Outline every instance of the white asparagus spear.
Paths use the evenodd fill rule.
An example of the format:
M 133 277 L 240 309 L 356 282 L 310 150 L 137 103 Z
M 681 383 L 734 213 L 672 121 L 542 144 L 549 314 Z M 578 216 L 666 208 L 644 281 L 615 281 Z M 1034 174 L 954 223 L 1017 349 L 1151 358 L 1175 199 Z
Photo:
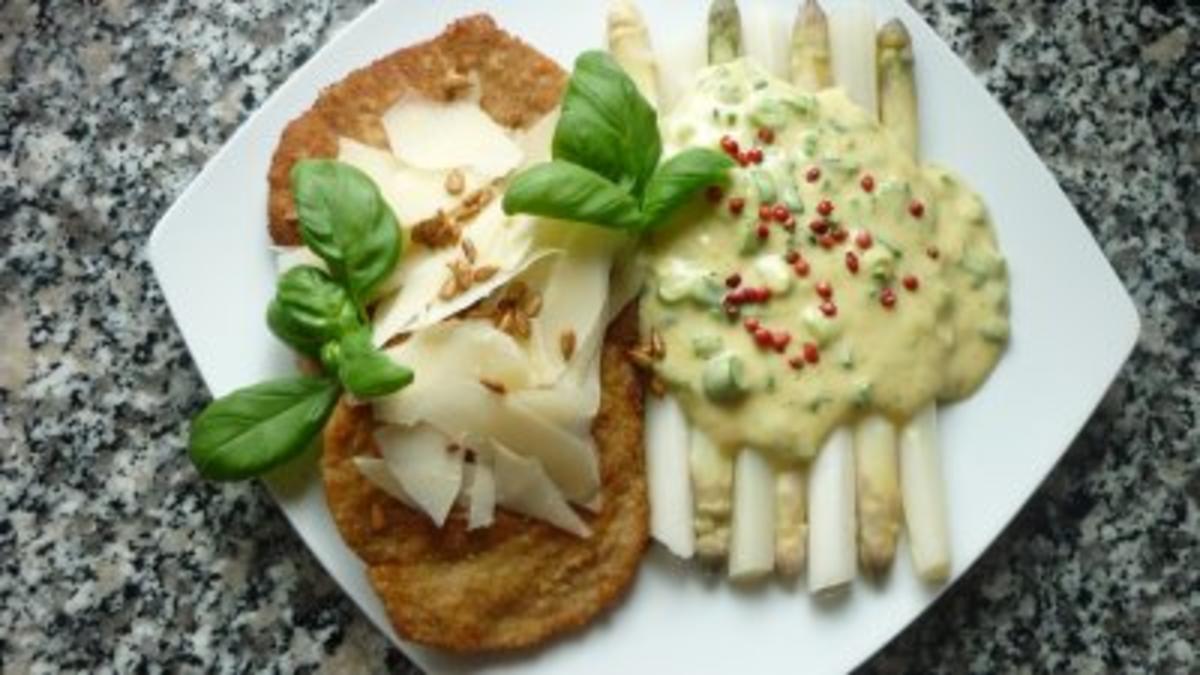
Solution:
M 860 566 L 868 574 L 879 575 L 887 570 L 894 559 L 902 514 L 897 462 L 896 429 L 886 417 L 876 414 L 868 414 L 855 425 L 854 442 L 858 515 L 858 551 Z
M 789 79 L 804 91 L 816 92 L 831 86 L 829 35 L 827 17 L 816 0 L 806 0 L 794 23 L 789 61 Z
M 869 413 L 855 425 L 854 438 L 858 518 L 858 551 L 860 564 L 867 574 L 878 575 L 887 570 L 894 559 L 901 514 L 900 498 L 896 462 L 896 432 L 890 421 L 877 413 Z M 876 112 L 877 91 L 890 96 L 895 95 L 894 87 L 885 91 L 876 82 L 881 72 L 876 62 L 874 28 L 874 20 L 868 8 L 860 3 L 836 15 L 830 25 L 834 44 L 833 57 L 835 79 L 851 98 L 868 111 Z M 879 99 L 878 105 L 881 110 L 886 103 Z
M 695 551 L 700 558 L 710 561 L 724 560 L 728 556 L 733 487 L 733 460 L 718 448 L 700 429 L 693 427 L 690 432 L 689 462 L 691 471 L 695 520 Z
M 689 479 L 689 428 L 682 409 L 673 397 L 652 397 L 646 400 L 645 438 L 647 479 L 650 505 L 650 527 L 652 536 L 680 558 L 689 558 L 694 554 L 693 505 L 691 483 Z M 658 105 L 657 70 L 647 28 L 637 7 L 629 0 L 614 0 L 610 6 L 607 24 L 609 49 L 614 59 L 629 75 L 645 98 L 653 105 Z
M 879 30 L 877 41 L 879 115 L 883 124 L 897 140 L 904 151 L 914 158 L 918 159 L 918 116 L 913 57 L 910 37 L 904 25 L 897 19 L 892 19 Z
M 803 569 L 808 552 L 808 538 L 809 534 L 807 506 L 806 471 L 801 468 L 784 468 L 779 471 L 776 481 L 776 571 L 786 575 L 796 575 Z M 815 0 L 807 0 L 795 21 L 790 41 L 783 50 L 787 54 L 780 58 L 781 65 L 785 65 L 790 80 L 802 89 L 815 92 L 830 85 L 828 31 L 825 15 Z
M 818 593 L 835 592 L 853 579 L 855 572 L 855 518 L 854 463 L 851 434 L 845 427 L 834 430 L 816 456 L 810 470 L 809 497 L 809 546 L 808 577 L 810 591 Z
M 652 536 L 680 558 L 691 558 L 695 549 L 693 522 L 693 498 L 689 473 L 689 437 L 687 420 L 678 402 L 670 395 L 662 397 L 649 396 L 646 401 L 646 424 L 645 428 L 646 468 L 650 507 L 650 527 Z
M 948 577 L 950 569 L 950 553 L 945 494 L 937 437 L 936 406 L 931 402 L 914 416 L 903 429 L 900 436 L 900 476 L 907 530 L 915 569 L 920 578 L 929 582 L 943 581 Z
M 877 108 L 875 23 L 872 10 L 865 2 L 853 2 L 828 15 L 829 38 L 832 60 L 833 82 L 843 89 L 851 99 L 865 110 L 875 112 Z
M 734 501 L 729 558 L 729 577 L 736 581 L 749 581 L 765 575 L 773 569 L 775 554 L 775 497 L 775 474 L 770 460 L 762 453 L 750 447 L 740 451 L 736 460 L 734 476 Z
M 800 468 L 785 468 L 779 470 L 776 479 L 776 517 L 775 568 L 779 573 L 787 575 L 798 575 L 803 568 L 806 555 L 808 530 L 805 482 L 805 471 Z
M 890 567 L 895 554 L 896 536 L 900 523 L 899 487 L 896 472 L 895 431 L 885 417 L 870 413 L 856 425 L 854 440 L 856 458 L 859 558 L 865 572 L 878 575 Z M 843 9 L 829 20 L 833 57 L 834 78 L 851 99 L 868 111 L 875 112 L 877 108 L 877 72 L 873 15 L 865 4 L 859 3 Z
M 608 48 L 613 57 L 635 83 L 638 89 L 651 105 L 657 107 L 659 99 L 658 90 L 658 73 L 647 27 L 636 5 L 629 0 L 612 0 L 607 17 Z
M 931 402 L 915 415 L 900 432 L 901 443 L 900 466 L 901 487 L 910 549 L 918 575 L 927 582 L 938 582 L 947 578 L 951 569 L 944 481 L 941 470 L 940 451 L 937 439 L 936 404 Z M 879 110 L 882 123 L 914 159 L 918 159 L 919 124 L 913 60 L 910 34 L 899 20 L 893 19 L 883 26 L 878 35 Z
M 810 473 L 809 496 L 810 539 L 809 552 L 809 587 L 814 592 L 829 592 L 846 585 L 854 577 L 856 552 L 856 498 L 853 441 L 850 429 L 842 428 L 834 431 L 816 457 Z M 860 2 L 841 8 L 826 19 L 832 59 L 833 80 L 857 104 L 870 111 L 876 110 L 874 17 L 869 7 Z
M 731 61 L 743 55 L 742 22 L 736 0 L 712 0 L 709 8 L 707 29 L 708 45 L 708 64 L 713 65 Z

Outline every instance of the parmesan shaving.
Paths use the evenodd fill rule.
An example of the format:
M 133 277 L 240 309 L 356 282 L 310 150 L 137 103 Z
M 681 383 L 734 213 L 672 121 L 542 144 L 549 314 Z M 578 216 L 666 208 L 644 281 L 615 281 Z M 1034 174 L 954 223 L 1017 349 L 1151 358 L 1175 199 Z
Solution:
M 441 297 L 440 292 L 447 280 L 451 263 L 465 259 L 460 246 L 435 249 L 414 245 L 408 249 L 383 287 L 399 289 L 381 302 L 374 315 L 374 341 L 379 346 L 396 335 L 421 329 L 453 315 L 484 298 L 538 260 L 555 251 L 533 246 L 538 220 L 524 216 L 507 217 L 503 213 L 498 200 L 493 200 L 464 231 L 470 237 L 475 249 L 475 268 L 494 267 L 497 271 L 488 278 L 472 284 L 469 288 L 448 298 Z
M 506 130 L 489 117 L 475 102 L 461 99 L 447 103 L 412 98 L 399 101 L 383 115 L 382 122 L 393 154 L 404 163 L 414 168 L 435 170 L 439 169 L 468 168 L 489 179 L 503 177 L 520 165 L 523 158 L 522 150 L 509 136 Z
M 540 463 L 530 458 L 516 454 L 501 445 L 495 448 L 494 465 L 497 501 L 504 507 L 516 512 L 542 520 L 579 537 L 589 537 L 592 532 L 565 500 Z
M 346 137 L 338 137 L 338 160 L 355 167 L 367 174 L 376 185 L 402 226 L 409 227 L 436 215 L 438 211 L 450 211 L 459 203 L 461 194 L 467 194 L 486 185 L 489 179 L 470 171 L 458 170 L 463 180 L 459 195 L 451 194 L 446 188 L 446 180 L 450 171 L 421 169 L 406 165 L 389 152 L 372 147 Z
M 546 471 L 567 498 L 581 502 L 589 499 L 598 491 L 600 484 L 598 461 L 591 436 L 580 436 L 544 418 L 522 402 L 509 396 L 494 393 L 476 381 L 448 377 L 424 390 L 421 396 L 392 395 L 375 400 L 374 407 L 377 420 L 399 424 L 411 424 L 413 420 L 425 421 L 455 441 L 474 448 L 492 448 L 503 445 L 541 462 Z
M 526 354 L 513 337 L 495 328 L 490 322 L 480 319 L 448 320 L 415 333 L 408 341 L 385 350 L 397 363 L 421 364 L 421 375 L 408 387 L 399 391 L 395 395 L 414 399 L 423 395 L 423 390 L 439 386 L 441 381 L 448 378 L 471 379 L 485 379 L 503 384 L 510 391 L 533 385 Z
M 573 332 L 577 345 L 584 347 L 575 349 L 570 360 L 587 362 L 595 352 L 593 334 L 601 330 L 612 262 L 611 254 L 606 251 L 588 251 L 575 247 L 565 253 L 546 260 L 538 265 L 540 275 L 533 275 L 529 282 L 532 287 L 541 288 L 543 302 L 541 312 L 531 323 L 532 362 L 543 378 L 550 379 L 566 370 L 568 362 L 561 347 L 561 335 L 568 331 Z
M 545 115 L 528 128 L 514 132 L 514 140 L 525 156 L 520 168 L 524 168 L 534 164 L 551 160 L 551 150 L 554 133 L 561 112 L 557 108 L 551 112 Z
M 371 483 L 387 494 L 409 507 L 415 509 L 420 509 L 412 497 L 407 494 L 397 477 L 393 473 L 383 459 L 365 456 L 354 456 L 352 460 L 360 474 Z
M 442 526 L 455 502 L 462 484 L 463 472 L 463 452 L 447 450 L 448 441 L 442 433 L 426 425 L 420 425 L 409 428 L 385 426 L 375 433 L 388 468 L 418 508 L 428 515 L 438 527 Z

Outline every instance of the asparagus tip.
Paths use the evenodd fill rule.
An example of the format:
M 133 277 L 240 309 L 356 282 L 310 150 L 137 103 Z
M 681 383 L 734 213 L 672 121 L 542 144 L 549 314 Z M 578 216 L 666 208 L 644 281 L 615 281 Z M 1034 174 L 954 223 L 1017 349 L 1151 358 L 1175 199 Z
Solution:
M 800 18 L 801 22 L 809 24 L 826 23 L 826 15 L 821 6 L 818 0 L 806 0 L 800 12 Z
M 878 43 L 881 48 L 894 48 L 901 49 L 911 46 L 911 37 L 905 25 L 897 18 L 893 18 L 883 25 L 878 34 Z

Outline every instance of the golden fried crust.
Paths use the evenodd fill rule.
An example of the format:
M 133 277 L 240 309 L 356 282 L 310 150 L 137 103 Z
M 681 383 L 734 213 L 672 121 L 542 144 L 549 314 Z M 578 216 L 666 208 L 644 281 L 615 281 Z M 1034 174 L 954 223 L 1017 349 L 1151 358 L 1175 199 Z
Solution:
M 499 29 L 488 15 L 476 15 L 457 20 L 435 39 L 393 52 L 323 90 L 313 107 L 288 125 L 275 152 L 269 174 L 268 220 L 271 237 L 277 245 L 297 245 L 301 243 L 290 189 L 289 172 L 296 161 L 303 158 L 337 156 L 337 137 L 344 136 L 384 149 L 388 144 L 379 118 L 398 100 L 407 95 L 447 101 L 466 92 L 476 81 L 480 89 L 480 105 L 496 122 L 509 127 L 526 127 L 558 105 L 567 75 L 551 60 Z
M 626 353 L 638 340 L 636 303 L 632 303 L 609 328 L 602 353 L 600 410 L 592 427 L 600 458 L 603 504 L 599 513 L 583 515 L 594 533 L 587 539 L 577 538 L 545 524 L 498 510 L 494 526 L 467 532 L 463 513 L 453 512 L 446 526 L 437 530 L 426 517 L 400 504 L 362 478 L 350 458 L 360 454 L 376 454 L 370 408 L 340 405 L 326 429 L 323 468 L 328 504 L 344 539 L 368 565 L 369 576 L 399 634 L 413 641 L 457 651 L 503 650 L 529 646 L 581 626 L 616 601 L 632 581 L 648 541 L 648 507 L 642 448 L 643 386 Z

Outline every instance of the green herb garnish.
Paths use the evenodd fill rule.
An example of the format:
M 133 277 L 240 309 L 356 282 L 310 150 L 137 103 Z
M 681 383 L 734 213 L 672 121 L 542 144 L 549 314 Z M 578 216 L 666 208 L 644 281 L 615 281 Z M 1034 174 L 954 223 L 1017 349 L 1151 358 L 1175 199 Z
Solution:
M 291 179 L 303 242 L 324 261 L 330 272 L 306 265 L 291 269 L 279 279 L 275 296 L 267 310 L 267 324 L 275 335 L 302 354 L 319 359 L 328 375 L 278 379 L 242 388 L 210 403 L 191 423 L 188 455 L 204 477 L 217 480 L 239 480 L 257 476 L 297 456 L 312 443 L 332 411 L 343 389 L 360 398 L 379 397 L 403 388 L 413 381 L 413 371 L 396 363 L 372 345 L 366 306 L 381 283 L 390 275 L 403 248 L 396 219 L 370 178 L 351 166 L 330 160 L 301 160 L 292 168 Z
M 591 50 L 578 57 L 564 96 L 561 116 L 555 130 L 552 148 L 552 161 L 535 166 L 515 176 L 504 195 L 503 208 L 507 214 L 524 213 L 592 224 L 641 234 L 661 224 L 699 190 L 721 181 L 734 162 L 726 155 L 711 149 L 689 148 L 660 163 L 662 147 L 655 110 L 638 92 L 634 83 L 607 53 Z

